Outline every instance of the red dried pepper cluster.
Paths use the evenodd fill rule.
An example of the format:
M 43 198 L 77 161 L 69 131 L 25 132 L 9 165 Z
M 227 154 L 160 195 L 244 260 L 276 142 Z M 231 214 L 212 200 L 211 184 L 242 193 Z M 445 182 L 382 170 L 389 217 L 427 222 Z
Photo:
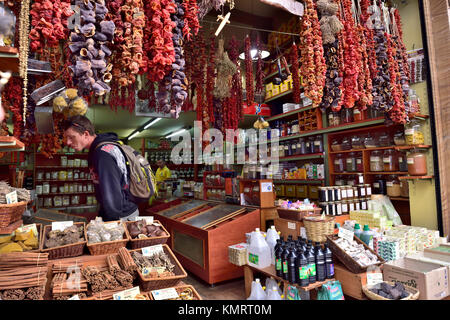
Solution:
M 185 15 L 184 21 L 183 34 L 185 38 L 189 41 L 190 41 L 192 35 L 191 31 L 195 35 L 197 35 L 199 31 L 200 27 L 198 17 L 198 9 L 197 0 L 184 0 L 183 3 Z
M 293 98 L 295 103 L 297 104 L 301 102 L 300 96 L 301 92 L 300 91 L 301 83 L 300 85 L 299 64 L 298 47 L 294 42 L 291 49 L 291 67 L 293 86 Z
M 313 105 L 318 106 L 322 99 L 325 82 L 326 72 L 326 67 L 322 42 L 322 34 L 315 4 L 312 0 L 307 0 L 305 3 L 305 13 L 302 20 L 301 32 L 300 36 L 301 64 L 300 72 L 303 78 L 305 96 L 311 99 L 313 103 Z
M 148 78 L 152 81 L 159 81 L 163 79 L 166 74 L 170 71 L 170 67 L 175 61 L 175 56 L 174 47 L 172 39 L 172 30 L 175 26 L 175 24 L 171 19 L 170 15 L 176 12 L 176 6 L 174 2 L 170 0 L 151 0 L 145 2 L 145 14 L 147 18 L 147 23 L 145 27 L 144 49 L 148 59 L 147 66 Z
M 369 63 L 370 76 L 372 80 L 376 77 L 377 73 L 376 54 L 373 27 L 370 22 L 369 17 L 370 19 L 369 10 L 369 0 L 361 0 L 360 4 L 361 10 L 360 22 L 364 29 L 364 34 L 366 39 L 367 51 Z
M 246 82 L 246 97 L 247 105 L 250 106 L 254 101 L 254 89 L 253 68 L 253 63 L 250 51 L 251 49 L 251 41 L 249 36 L 247 35 L 244 42 L 245 62 L 245 68 L 246 76 L 245 74 Z
M 262 94 L 264 91 L 264 78 L 265 76 L 262 69 L 263 69 L 263 63 L 261 55 L 262 49 L 262 45 L 260 40 L 258 36 L 257 41 L 257 48 L 258 52 L 257 54 L 258 56 L 256 69 L 256 73 L 255 78 L 256 76 L 255 92 L 258 94 Z
M 358 48 L 360 56 L 359 65 L 358 88 L 360 95 L 359 99 L 356 105 L 360 110 L 365 110 L 371 105 L 373 101 L 372 96 L 372 81 L 369 64 L 369 60 L 367 43 L 365 35 L 365 28 L 361 24 L 356 27 L 357 38 L 359 39 L 359 44 L 360 44 Z
M 41 136 L 41 147 L 40 152 L 48 158 L 53 158 L 53 155 L 57 153 L 60 149 L 61 150 L 64 144 L 64 134 L 63 129 L 61 125 L 64 119 L 64 115 L 61 113 L 53 113 L 54 130 L 54 134 L 47 134 Z
M 18 77 L 12 77 L 6 85 L 2 93 L 2 103 L 5 109 L 6 110 L 10 110 L 13 114 L 13 135 L 18 139 L 20 139 L 24 130 L 23 125 L 23 112 L 22 108 L 23 104 L 23 93 L 22 88 L 23 84 L 22 80 Z
M 59 45 L 59 40 L 67 39 L 68 33 L 67 25 L 68 21 L 67 19 L 74 14 L 70 6 L 70 0 L 35 0 L 30 11 L 32 28 L 28 37 L 31 39 L 30 47 L 31 51 L 35 52 L 49 46 L 52 47 Z

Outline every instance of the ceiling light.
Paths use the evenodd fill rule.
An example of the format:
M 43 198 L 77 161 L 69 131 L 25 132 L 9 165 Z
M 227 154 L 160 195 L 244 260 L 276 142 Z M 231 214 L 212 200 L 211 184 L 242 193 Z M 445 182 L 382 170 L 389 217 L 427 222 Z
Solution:
M 144 127 L 144 131 L 145 130 L 157 122 L 163 118 L 156 118 L 154 119 Z
M 126 139 L 129 140 L 130 140 L 143 131 L 137 131 L 131 135 Z
M 170 134 L 165 137 L 166 138 L 168 139 L 169 138 L 180 134 L 186 131 L 186 129 L 182 129 L 180 130 Z
M 257 49 L 251 49 L 250 52 L 250 54 L 252 58 L 252 60 L 256 60 L 258 59 L 257 54 Z M 267 58 L 270 54 L 271 53 L 265 50 L 262 50 L 261 53 L 261 58 L 263 59 Z M 239 57 L 241 60 L 245 60 L 245 52 L 244 52 L 240 54 Z

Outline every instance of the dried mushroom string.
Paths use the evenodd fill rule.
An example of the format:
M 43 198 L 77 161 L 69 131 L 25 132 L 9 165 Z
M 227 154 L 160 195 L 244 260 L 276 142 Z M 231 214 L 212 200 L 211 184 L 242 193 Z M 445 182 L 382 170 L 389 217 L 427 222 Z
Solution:
M 28 80 L 28 54 L 29 50 L 28 37 L 28 32 L 30 25 L 29 19 L 30 9 L 30 0 L 22 0 L 21 5 L 19 21 L 19 44 L 20 48 L 19 53 L 19 74 L 23 79 L 23 121 L 25 126 L 26 122 L 27 104 L 27 100 L 28 92 L 27 94 Z

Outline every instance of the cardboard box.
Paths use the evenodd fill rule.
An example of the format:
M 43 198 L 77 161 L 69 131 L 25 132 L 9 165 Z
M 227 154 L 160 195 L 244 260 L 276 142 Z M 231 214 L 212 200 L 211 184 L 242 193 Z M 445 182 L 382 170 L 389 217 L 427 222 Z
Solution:
M 361 300 L 367 300 L 367 298 L 363 292 L 362 289 L 363 286 L 366 285 L 367 281 L 366 272 L 357 274 L 353 273 L 349 270 L 343 265 L 338 262 L 337 263 L 337 259 L 332 259 L 335 263 L 334 267 L 335 275 L 336 280 L 340 281 L 342 289 L 344 294 L 356 299 Z
M 308 186 L 306 185 L 299 185 L 301 186 L 296 186 L 296 196 L 299 198 L 307 198 L 308 196 Z
M 280 85 L 280 93 L 283 93 L 288 91 L 289 89 L 289 83 L 287 81 L 283 81 Z
M 291 235 L 295 241 L 301 234 L 301 228 L 303 227 L 303 223 L 299 221 L 290 220 L 279 218 L 278 218 L 274 220 L 274 223 L 276 230 L 281 232 L 281 236 L 283 236 L 285 240 L 286 240 L 289 235 Z
M 272 96 L 276 96 L 276 95 L 280 94 L 280 87 L 279 85 L 275 85 L 274 83 L 272 91 Z
M 419 300 L 439 300 L 444 298 L 449 294 L 448 281 L 448 269 L 440 265 L 406 258 L 399 259 L 389 262 L 383 265 L 383 276 L 385 281 L 401 282 L 419 290 L 420 293 Z

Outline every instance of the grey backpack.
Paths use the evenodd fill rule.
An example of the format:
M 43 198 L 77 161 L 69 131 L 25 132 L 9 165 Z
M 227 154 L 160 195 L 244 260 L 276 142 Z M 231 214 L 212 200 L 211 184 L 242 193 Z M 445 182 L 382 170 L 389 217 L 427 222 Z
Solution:
M 126 157 L 126 164 L 129 170 L 130 178 L 130 192 L 138 203 L 148 201 L 149 198 L 157 193 L 155 176 L 148 161 L 137 151 L 128 145 L 124 145 L 121 141 L 116 142 L 105 142 L 99 143 L 96 147 L 96 149 L 101 146 L 107 144 L 112 144 L 118 147 Z

